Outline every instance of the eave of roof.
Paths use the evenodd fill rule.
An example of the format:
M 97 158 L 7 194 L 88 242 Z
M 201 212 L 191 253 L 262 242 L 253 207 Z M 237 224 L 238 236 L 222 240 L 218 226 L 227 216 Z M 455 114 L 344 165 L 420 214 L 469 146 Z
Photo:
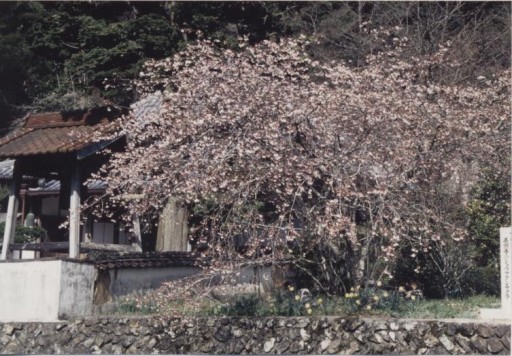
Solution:
M 90 263 L 93 263 L 97 269 L 137 268 L 166 267 L 199 267 L 199 257 L 197 254 L 190 252 L 171 251 L 167 252 L 139 252 L 123 253 L 107 251 L 94 251 L 97 253 L 87 253 L 88 257 L 84 260 Z
M 13 158 L 53 154 L 77 153 L 77 158 L 83 158 L 103 148 L 115 140 L 97 142 L 93 137 L 95 132 L 107 130 L 116 124 L 112 122 L 122 113 L 113 107 L 108 106 L 70 113 L 56 113 L 32 114 L 27 116 L 22 127 L 0 140 L 0 158 Z
M 27 195 L 33 196 L 42 195 L 46 195 L 59 194 L 61 185 L 60 181 L 55 179 L 51 179 L 53 180 L 46 181 L 43 187 L 35 188 L 28 188 Z M 13 169 L 13 161 L 10 160 L 0 162 L 0 180 L 8 181 L 12 179 Z M 96 180 L 87 182 L 87 189 L 89 193 L 97 193 L 104 192 L 106 188 L 106 183 L 100 180 Z M 24 181 L 36 180 L 36 177 L 28 176 L 23 176 Z

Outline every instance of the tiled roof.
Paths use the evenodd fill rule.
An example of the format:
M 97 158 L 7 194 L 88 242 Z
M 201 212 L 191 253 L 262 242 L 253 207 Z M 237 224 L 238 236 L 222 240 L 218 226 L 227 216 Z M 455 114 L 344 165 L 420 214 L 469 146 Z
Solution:
M 93 263 L 98 269 L 136 268 L 167 267 L 191 267 L 198 266 L 199 259 L 197 254 L 189 252 L 135 252 L 125 253 L 106 251 L 94 251 L 87 254 L 88 256 L 85 262 Z
M 81 150 L 94 143 L 91 137 L 93 133 L 106 127 L 108 123 L 114 120 L 121 113 L 115 108 L 110 106 L 67 113 L 56 113 L 32 114 L 26 117 L 23 127 L 17 130 L 0 140 L 0 158 L 12 158 L 16 157 L 57 153 L 67 153 Z

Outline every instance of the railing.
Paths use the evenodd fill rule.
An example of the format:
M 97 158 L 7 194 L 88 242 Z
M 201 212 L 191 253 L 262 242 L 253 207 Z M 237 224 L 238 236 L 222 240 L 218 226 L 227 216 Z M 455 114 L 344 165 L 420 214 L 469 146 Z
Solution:
M 69 249 L 69 242 L 65 241 L 66 242 L 53 242 L 31 243 L 12 243 L 9 247 L 11 251 L 29 251 L 52 252 L 67 252 Z M 131 245 L 105 244 L 90 243 L 86 242 L 80 242 L 80 252 L 86 252 L 94 250 L 103 250 L 123 252 L 128 252 L 135 251 Z

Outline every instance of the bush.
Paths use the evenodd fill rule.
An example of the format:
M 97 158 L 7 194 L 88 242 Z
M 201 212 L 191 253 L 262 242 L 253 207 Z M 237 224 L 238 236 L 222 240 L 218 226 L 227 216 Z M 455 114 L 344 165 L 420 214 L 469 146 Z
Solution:
M 312 297 L 307 289 L 303 289 L 297 293 L 294 287 L 289 287 L 288 290 L 276 290 L 271 294 L 263 296 L 257 294 L 241 295 L 235 299 L 233 303 L 227 303 L 211 307 L 206 313 L 210 315 L 221 316 L 297 316 L 312 315 L 320 310 L 325 312 L 323 297 Z
M 495 266 L 486 266 L 484 267 L 479 267 L 469 270 L 462 282 L 462 286 L 464 293 L 466 296 L 483 294 L 489 296 L 500 296 L 500 279 L 499 272 Z
M 508 174 L 501 176 L 486 168 L 481 174 L 480 180 L 476 183 L 471 192 L 472 198 L 465 209 L 469 219 L 468 226 L 468 230 L 474 244 L 477 248 L 478 254 L 475 261 L 480 268 L 495 263 L 499 263 L 499 228 L 505 226 L 510 226 L 510 184 Z
M 31 228 L 22 226 L 16 226 L 14 238 L 14 243 L 27 243 L 36 241 L 39 238 L 43 238 L 46 234 L 46 230 L 40 227 L 36 226 Z M 3 238 L 5 227 L 5 222 L 0 222 L 0 242 L 3 242 Z

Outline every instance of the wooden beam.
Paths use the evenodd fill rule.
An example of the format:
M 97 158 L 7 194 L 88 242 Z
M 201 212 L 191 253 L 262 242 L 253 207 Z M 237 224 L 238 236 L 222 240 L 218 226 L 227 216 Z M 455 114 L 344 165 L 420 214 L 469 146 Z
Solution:
M 80 195 L 81 187 L 80 170 L 79 163 L 75 162 L 74 170 L 71 177 L 70 202 L 69 235 L 69 258 L 79 258 L 80 236 Z
M 133 246 L 127 245 L 107 244 L 89 243 L 83 243 L 83 241 L 80 245 L 81 250 L 87 252 L 85 251 L 96 250 L 112 251 L 119 252 L 132 252 L 134 251 L 132 247 Z
M 69 242 L 47 242 L 37 243 L 15 243 L 10 245 L 12 250 L 42 251 L 47 252 L 60 251 L 64 251 L 69 249 Z
M 18 159 L 14 161 L 13 173 L 9 196 L 7 212 L 3 241 L 2 251 L 0 256 L 0 260 L 6 260 L 9 249 L 9 245 L 13 239 L 15 230 L 17 211 L 19 195 L 19 191 L 21 180 L 21 163 Z
M 10 245 L 10 249 L 13 250 L 44 251 L 45 252 L 60 251 L 64 251 L 69 249 L 69 242 L 54 242 L 32 243 L 15 243 Z M 98 250 L 118 252 L 123 252 L 125 253 L 134 251 L 131 245 L 104 244 L 81 242 L 80 247 L 81 251 L 84 252 Z

